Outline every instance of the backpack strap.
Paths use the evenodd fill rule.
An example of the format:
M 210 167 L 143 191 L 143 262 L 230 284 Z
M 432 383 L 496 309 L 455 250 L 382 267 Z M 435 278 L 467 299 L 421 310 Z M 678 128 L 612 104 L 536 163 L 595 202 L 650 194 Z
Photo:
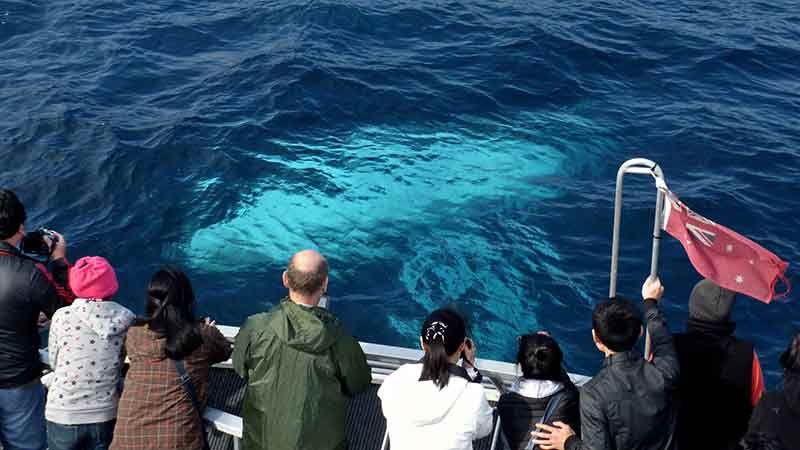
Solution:
M 559 404 L 563 395 L 564 390 L 563 389 L 551 397 L 547 404 L 544 414 L 539 422 L 542 423 L 547 423 L 552 419 Z M 533 437 L 531 437 L 528 443 L 525 448 L 525 450 L 539 450 L 538 444 L 535 446 Z
M 176 369 L 180 377 L 181 384 L 185 391 L 189 396 L 195 410 L 197 411 L 200 422 L 200 432 L 202 439 L 204 450 L 209 450 L 210 448 L 207 439 L 204 426 L 203 417 L 203 411 L 194 384 L 186 370 L 183 360 L 173 360 Z

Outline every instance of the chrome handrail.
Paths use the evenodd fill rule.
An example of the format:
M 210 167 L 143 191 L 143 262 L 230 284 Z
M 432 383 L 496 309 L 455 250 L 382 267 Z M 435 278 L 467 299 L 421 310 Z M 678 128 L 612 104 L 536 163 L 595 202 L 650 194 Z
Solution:
M 665 191 L 659 187 L 666 185 L 662 169 L 653 161 L 643 158 L 634 158 L 624 162 L 620 167 L 617 174 L 616 183 L 612 240 L 612 250 L 609 289 L 609 298 L 615 298 L 617 290 L 618 262 L 623 191 L 623 181 L 626 174 L 640 174 L 653 176 L 656 180 L 657 192 L 653 233 L 650 276 L 655 278 L 658 274 L 662 220 Z M 645 357 L 649 358 L 651 349 L 650 336 L 648 331 L 645 341 Z

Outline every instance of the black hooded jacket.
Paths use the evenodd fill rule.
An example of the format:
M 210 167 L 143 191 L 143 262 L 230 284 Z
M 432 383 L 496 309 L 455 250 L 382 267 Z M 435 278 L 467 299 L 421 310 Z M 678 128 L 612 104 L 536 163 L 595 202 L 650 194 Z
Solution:
M 787 371 L 784 376 L 784 391 L 766 392 L 754 410 L 749 423 L 748 433 L 761 433 L 778 439 L 786 449 L 800 449 L 800 373 Z
M 526 397 L 516 392 L 509 392 L 502 395 L 497 404 L 497 410 L 501 420 L 502 430 L 507 441 L 513 450 L 523 450 L 531 439 L 531 431 L 535 429 L 535 424 L 541 422 L 549 403 L 556 394 L 541 398 L 532 398 Z M 547 423 L 551 425 L 557 421 L 564 422 L 576 431 L 580 432 L 579 393 L 577 387 L 570 381 L 568 376 L 564 374 L 564 388 L 560 391 L 562 395 L 556 408 Z
M 672 450 L 677 448 L 675 434 L 677 413 L 673 398 L 679 375 L 679 365 L 671 334 L 655 300 L 645 300 L 645 315 L 652 340 L 653 362 L 647 362 L 636 350 L 615 354 L 606 358 L 600 372 L 581 388 L 580 399 L 581 421 L 581 438 L 572 435 L 566 442 L 566 450 Z
M 42 311 L 49 319 L 63 303 L 62 296 L 69 297 L 68 291 L 60 286 L 66 286 L 68 263 L 62 259 L 52 262 L 53 276 L 49 274 L 44 266 L 22 256 L 16 248 L 4 242 L 0 242 L 0 389 L 19 387 L 35 380 L 41 376 L 42 368 L 39 358 L 40 337 L 37 322 Z
M 675 343 L 681 366 L 681 373 L 678 389 L 679 397 L 678 434 L 682 448 L 689 449 L 693 447 L 709 450 L 725 450 L 737 448 L 738 442 L 746 432 L 752 411 L 752 380 L 754 351 L 751 343 L 733 337 L 734 324 L 730 322 L 714 323 L 690 318 L 686 333 L 675 335 Z

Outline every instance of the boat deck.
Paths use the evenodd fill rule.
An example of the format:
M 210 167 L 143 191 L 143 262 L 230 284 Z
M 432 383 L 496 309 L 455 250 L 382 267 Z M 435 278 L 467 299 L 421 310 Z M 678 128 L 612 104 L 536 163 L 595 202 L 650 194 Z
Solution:
M 378 384 L 373 384 L 367 391 L 354 397 L 350 404 L 347 417 L 347 435 L 350 450 L 380 450 L 386 429 L 386 423 L 381 411 L 380 401 L 377 396 Z M 240 417 L 244 394 L 245 384 L 243 380 L 231 370 L 220 368 L 213 368 L 210 375 L 209 404 L 208 406 Z M 209 433 L 209 443 L 212 450 L 235 450 L 233 437 L 212 428 Z M 491 446 L 491 436 L 475 442 L 474 446 L 475 450 L 489 450 Z

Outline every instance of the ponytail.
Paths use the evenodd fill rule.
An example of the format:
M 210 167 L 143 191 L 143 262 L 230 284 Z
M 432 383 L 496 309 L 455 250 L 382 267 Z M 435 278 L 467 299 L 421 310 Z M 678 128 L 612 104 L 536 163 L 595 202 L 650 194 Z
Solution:
M 430 314 L 423 324 L 421 332 L 421 338 L 426 347 L 425 354 L 422 360 L 422 370 L 419 381 L 431 380 L 440 390 L 447 386 L 450 377 L 449 364 L 449 358 L 457 352 L 466 337 L 464 320 L 454 311 L 445 309 L 439 309 Z
M 420 380 L 432 380 L 436 386 L 441 389 L 447 386 L 450 374 L 448 366 L 449 366 L 448 356 L 443 343 L 435 343 L 429 344 L 422 361 L 423 366 Z

